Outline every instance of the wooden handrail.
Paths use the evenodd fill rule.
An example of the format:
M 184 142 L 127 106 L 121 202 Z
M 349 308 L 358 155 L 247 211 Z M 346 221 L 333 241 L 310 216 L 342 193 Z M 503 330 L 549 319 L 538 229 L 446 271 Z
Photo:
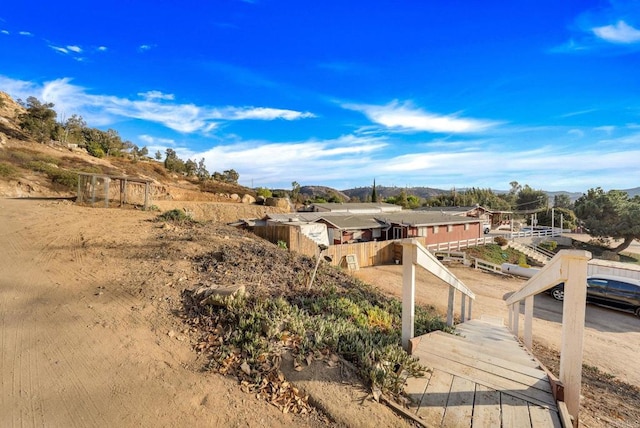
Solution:
M 409 350 L 409 342 L 414 336 L 415 292 L 415 269 L 416 265 L 424 268 L 449 285 L 449 292 L 447 318 L 447 324 L 453 327 L 453 318 L 456 290 L 462 294 L 461 303 L 461 318 L 463 322 L 471 317 L 472 303 L 476 295 L 454 275 L 429 251 L 415 239 L 404 239 L 402 243 L 403 247 L 403 282 L 402 305 L 402 344 L 405 349 Z M 467 297 L 469 301 L 467 310 Z
M 564 283 L 564 291 L 559 379 L 564 386 L 564 398 L 568 411 L 573 417 L 573 425 L 577 427 L 581 386 L 583 342 L 585 318 L 587 265 L 592 253 L 581 250 L 562 250 L 539 272 L 526 282 L 523 287 L 508 298 L 506 302 L 509 308 L 509 327 L 517 337 L 519 333 L 520 302 L 525 300 L 524 342 L 526 347 L 532 349 L 533 299 L 535 295 L 545 291 L 562 282 Z

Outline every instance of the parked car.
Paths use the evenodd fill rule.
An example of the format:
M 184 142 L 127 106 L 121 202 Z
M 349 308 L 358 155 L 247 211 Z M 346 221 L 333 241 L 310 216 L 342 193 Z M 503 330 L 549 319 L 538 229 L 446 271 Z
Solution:
M 617 277 L 600 275 L 587 278 L 587 301 L 593 303 L 625 310 L 633 311 L 640 318 L 640 281 L 630 278 Z M 557 300 L 564 300 L 564 283 L 560 283 L 549 290 L 552 297 Z

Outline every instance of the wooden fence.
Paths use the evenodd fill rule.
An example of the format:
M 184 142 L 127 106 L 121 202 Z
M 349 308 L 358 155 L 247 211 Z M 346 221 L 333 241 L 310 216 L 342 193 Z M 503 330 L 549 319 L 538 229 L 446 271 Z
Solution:
M 384 264 L 393 262 L 394 258 L 394 241 L 374 241 L 361 243 L 334 245 L 330 245 L 324 254 L 332 258 L 331 265 L 346 267 L 346 256 L 355 254 L 359 267 L 364 267 Z M 318 244 L 303 234 L 299 227 L 286 225 L 269 225 L 265 226 L 254 226 L 253 231 L 256 235 L 273 243 L 284 242 L 289 250 L 311 257 L 317 256 L 319 250 Z
M 346 257 L 353 254 L 356 258 L 359 267 L 364 267 L 380 265 L 391 263 L 402 263 L 402 245 L 397 241 L 371 241 L 359 243 L 330 245 L 324 254 L 332 258 L 331 264 L 336 266 L 347 267 Z M 318 255 L 318 244 L 303 234 L 299 227 L 288 225 L 268 225 L 266 226 L 254 226 L 253 231 L 256 235 L 273 243 L 284 242 L 288 249 L 313 258 Z M 488 237 L 437 244 L 425 245 L 430 251 L 452 251 L 493 242 L 493 238 Z M 424 245 L 423 238 L 416 239 L 416 241 Z

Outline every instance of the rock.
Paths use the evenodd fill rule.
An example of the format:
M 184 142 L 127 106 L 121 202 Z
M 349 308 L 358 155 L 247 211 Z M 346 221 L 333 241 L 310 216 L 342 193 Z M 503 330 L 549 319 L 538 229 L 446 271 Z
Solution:
M 230 195 L 230 199 L 232 199 L 234 201 L 240 201 L 240 199 L 241 199 L 239 195 L 234 193 Z
M 245 204 L 254 204 L 256 203 L 256 199 L 252 196 L 248 194 L 245 194 L 242 198 L 242 203 Z
M 287 198 L 276 198 L 272 197 L 266 199 L 265 204 L 267 206 L 269 206 L 290 210 L 291 206 L 290 200 Z
M 204 305 L 226 306 L 228 301 L 235 299 L 246 294 L 246 289 L 244 285 L 234 286 L 222 288 L 201 287 L 194 291 L 194 295 L 201 300 L 199 305 L 206 306 Z

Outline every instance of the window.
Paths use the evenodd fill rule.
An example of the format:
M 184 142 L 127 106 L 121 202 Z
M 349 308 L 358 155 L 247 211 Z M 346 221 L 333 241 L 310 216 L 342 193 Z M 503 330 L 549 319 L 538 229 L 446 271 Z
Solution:
M 402 239 L 402 228 L 400 227 L 394 227 L 393 230 L 393 239 Z
M 450 233 L 453 231 L 453 225 L 448 225 L 447 228 L 447 232 Z
M 466 223 L 464 225 L 464 231 L 468 231 L 469 229 L 469 225 L 470 224 Z
M 436 234 L 439 232 L 439 226 L 433 226 L 433 233 Z
M 419 227 L 418 230 L 418 236 L 421 237 L 426 237 L 427 235 L 427 227 Z

